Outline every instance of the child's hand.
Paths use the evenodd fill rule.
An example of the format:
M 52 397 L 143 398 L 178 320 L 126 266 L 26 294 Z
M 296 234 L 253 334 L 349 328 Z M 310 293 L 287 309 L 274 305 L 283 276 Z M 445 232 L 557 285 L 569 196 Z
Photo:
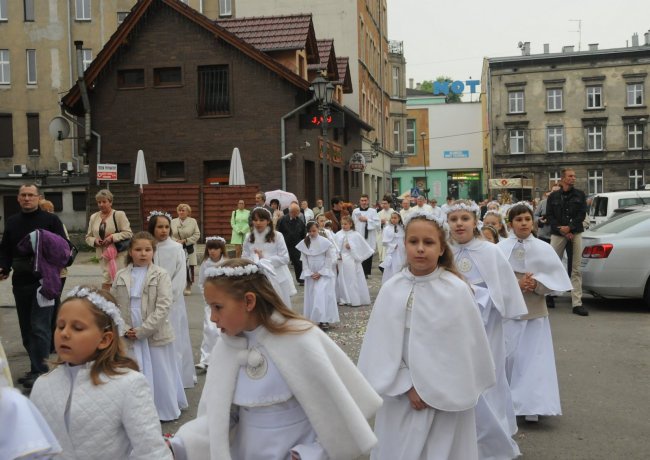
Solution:
M 125 333 L 125 337 L 131 340 L 137 340 L 136 330 L 134 328 L 131 328 Z
M 346 249 L 349 249 L 347 250 L 351 249 L 349 244 L 347 244 L 345 245 Z
M 321 276 L 319 273 L 315 273 L 311 275 L 311 278 L 314 280 L 319 280 Z
M 412 388 L 407 392 L 407 396 L 410 402 L 411 406 L 414 410 L 421 410 L 425 409 L 429 407 L 421 398 L 414 387 L 410 387 Z

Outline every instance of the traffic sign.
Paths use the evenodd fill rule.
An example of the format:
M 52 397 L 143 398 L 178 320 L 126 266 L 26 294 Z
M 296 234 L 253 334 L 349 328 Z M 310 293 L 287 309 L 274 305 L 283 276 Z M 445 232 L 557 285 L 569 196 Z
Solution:
M 97 164 L 97 180 L 111 181 L 115 181 L 118 179 L 117 174 L 117 164 Z

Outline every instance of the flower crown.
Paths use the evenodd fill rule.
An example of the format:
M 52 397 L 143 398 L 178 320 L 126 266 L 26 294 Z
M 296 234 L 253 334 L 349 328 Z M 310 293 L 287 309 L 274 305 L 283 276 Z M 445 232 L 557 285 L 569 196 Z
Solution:
M 519 205 L 526 206 L 530 211 L 534 211 L 533 207 L 532 206 L 529 202 L 525 201 L 519 201 L 511 206 L 511 208 Z
M 412 220 L 416 218 L 421 217 L 425 218 L 426 220 L 433 221 L 441 228 L 443 228 L 444 220 L 430 211 L 426 210 L 417 210 L 408 214 L 405 219 L 405 226 L 407 226 Z
M 66 294 L 66 300 L 73 298 L 84 298 L 91 302 L 96 307 L 102 311 L 110 317 L 117 327 L 119 335 L 122 336 L 126 331 L 126 326 L 119 309 L 117 305 L 111 301 L 107 299 L 97 292 L 86 287 L 76 286 Z
M 497 211 L 493 210 L 490 210 L 486 212 L 483 218 L 484 218 L 491 215 L 491 216 L 495 216 L 499 218 L 500 220 L 504 217 Z
M 222 237 L 218 236 L 209 236 L 211 237 L 206 237 L 205 240 L 206 244 L 209 241 L 216 241 L 221 242 L 224 244 L 226 244 L 226 240 Z
M 449 214 L 458 211 L 466 211 L 470 212 L 475 213 L 481 209 L 474 203 L 468 205 L 464 203 L 456 203 L 446 208 L 446 214 Z
M 226 267 L 222 266 L 216 267 L 211 267 L 205 270 L 205 278 L 230 277 L 238 277 L 251 275 L 259 272 L 268 278 L 275 275 L 274 269 L 271 263 L 265 259 L 260 260 L 256 254 L 254 261 L 244 266 L 234 267 Z
M 163 216 L 165 217 L 171 222 L 172 219 L 170 214 L 164 211 L 152 210 L 149 214 L 147 218 L 147 222 L 148 222 L 154 217 L 159 216 Z
M 267 209 L 263 207 L 257 206 L 259 207 L 255 207 L 252 212 L 257 211 L 255 210 L 260 210 L 264 211 L 269 217 L 271 221 L 272 218 L 272 215 L 270 211 Z

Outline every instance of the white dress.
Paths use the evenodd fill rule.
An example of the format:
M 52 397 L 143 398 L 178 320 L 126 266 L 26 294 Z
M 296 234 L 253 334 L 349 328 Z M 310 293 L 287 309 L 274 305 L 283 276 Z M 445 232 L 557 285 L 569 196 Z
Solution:
M 203 336 L 200 351 L 200 363 L 207 366 L 209 362 L 210 351 L 211 352 L 219 337 L 220 333 L 215 323 L 211 322 L 211 311 L 210 306 L 206 305 L 204 307 Z M 217 267 L 224 263 L 225 259 L 222 257 L 217 263 L 208 258 L 202 262 L 199 274 L 199 285 L 202 297 L 204 294 L 205 271 L 209 268 Z
M 377 244 L 377 232 L 381 230 L 381 221 L 377 212 L 374 208 L 370 207 L 368 209 L 364 210 L 357 208 L 352 212 L 352 218 L 354 222 L 354 226 L 356 231 L 367 243 L 374 252 Z M 367 218 L 367 222 L 363 222 L 358 219 L 363 216 Z M 368 256 L 369 258 L 372 254 Z
M 404 241 L 405 235 L 403 226 L 399 225 L 387 224 L 384 228 L 382 237 L 382 241 L 385 248 L 385 254 L 384 261 L 379 265 L 383 269 L 382 284 L 386 283 L 393 275 L 401 271 L 405 264 L 405 250 Z
M 273 266 L 276 274 L 271 276 L 271 283 L 278 294 L 288 308 L 292 308 L 291 297 L 297 293 L 288 265 L 290 261 L 288 250 L 282 233 L 275 231 L 274 242 L 266 242 L 265 240 L 269 230 L 267 227 L 263 232 L 259 233 L 253 228 L 254 242 L 250 242 L 250 233 L 246 234 L 244 239 L 242 257 L 255 261 L 258 257 L 255 253 L 255 248 L 263 253 L 259 258 L 268 260 Z
M 326 238 L 319 235 L 314 239 L 312 239 L 309 248 L 303 240 L 295 247 L 300 251 L 303 270 L 301 276 L 305 283 L 303 316 L 317 323 L 339 323 L 339 316 L 336 295 L 336 273 L 332 271 L 332 266 L 335 260 L 336 254 L 334 245 Z M 322 276 L 317 280 L 310 278 L 313 273 L 318 273 Z
M 503 328 L 503 318 L 499 310 L 490 296 L 490 292 L 479 268 L 479 258 L 476 252 L 469 251 L 465 245 L 452 245 L 457 266 L 466 279 L 473 285 L 474 289 L 495 365 L 497 383 L 493 387 L 485 391 L 481 396 L 476 407 L 476 426 L 480 459 L 510 459 L 518 457 L 521 453 L 512 436 L 518 431 L 512 398 L 506 375 L 506 347 Z M 492 243 L 486 243 L 492 248 L 497 249 Z
M 177 363 L 177 356 L 173 343 L 160 346 L 150 346 L 147 338 L 132 341 L 133 346 L 131 350 L 132 356 L 138 364 L 141 371 L 145 376 L 152 390 L 155 405 L 158 412 L 159 419 L 163 421 L 175 420 L 180 417 L 180 410 L 189 407 Z M 132 320 L 132 326 L 136 328 L 142 325 L 143 321 L 141 314 L 141 305 L 143 286 L 147 271 L 147 267 L 133 267 L 131 273 L 130 309 Z
M 361 263 L 372 255 L 374 251 L 360 234 L 352 230 L 346 231 L 342 230 L 335 234 L 337 246 L 340 248 L 340 259 L 338 265 L 337 287 L 338 303 L 346 305 L 357 306 L 366 305 L 370 304 L 370 296 L 364 272 Z
M 192 388 L 197 382 L 187 314 L 183 291 L 186 285 L 186 257 L 182 245 L 169 238 L 167 240 L 157 243 L 153 262 L 168 272 L 172 282 L 173 300 L 169 316 L 170 322 L 173 328 L 175 337 L 173 345 L 178 357 L 177 361 L 184 388 Z

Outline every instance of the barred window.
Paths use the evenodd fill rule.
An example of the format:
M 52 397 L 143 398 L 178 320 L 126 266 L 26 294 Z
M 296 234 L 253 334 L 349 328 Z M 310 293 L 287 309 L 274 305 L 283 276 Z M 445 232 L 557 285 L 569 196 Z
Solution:
M 230 98 L 229 69 L 227 65 L 218 65 L 214 66 L 198 66 L 198 96 L 197 111 L 199 116 L 207 116 L 230 115 Z

